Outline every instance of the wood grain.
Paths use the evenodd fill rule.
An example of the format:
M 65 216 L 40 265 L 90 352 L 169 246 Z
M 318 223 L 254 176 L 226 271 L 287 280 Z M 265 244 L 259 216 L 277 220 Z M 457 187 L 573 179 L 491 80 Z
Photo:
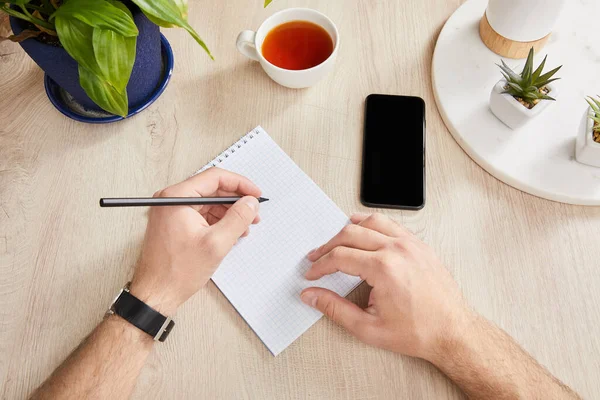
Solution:
M 426 99 L 428 124 L 427 205 L 421 212 L 385 211 L 431 245 L 447 264 L 474 308 L 501 326 L 551 371 L 587 398 L 600 397 L 600 245 L 600 208 L 575 207 L 547 201 L 519 192 L 491 177 L 466 156 L 445 128 L 435 107 L 429 77 L 434 42 L 444 22 L 460 4 L 461 0 L 359 1 L 277 0 L 266 11 L 259 2 L 237 0 L 225 2 L 190 2 L 190 19 L 216 55 L 213 63 L 183 30 L 164 30 L 175 51 L 175 72 L 167 90 L 149 109 L 129 120 L 105 126 L 84 125 L 63 117 L 48 101 L 43 89 L 43 74 L 15 43 L 0 43 L 0 399 L 26 398 L 101 319 L 116 291 L 127 281 L 139 251 L 146 219 L 143 209 L 108 210 L 97 207 L 99 197 L 146 195 L 183 179 L 248 130 L 260 123 L 290 156 L 306 171 L 345 212 L 366 211 L 358 201 L 360 160 L 364 99 L 370 92 L 418 95 Z M 134 398 L 305 399 L 460 399 L 463 395 L 438 371 L 428 363 L 365 346 L 324 318 L 278 357 L 273 358 L 212 283 L 178 310 L 176 329 L 165 344 L 157 346 L 138 383 Z M 288 90 L 270 81 L 258 66 L 237 53 L 234 43 L 239 30 L 255 28 L 274 11 L 289 7 L 310 7 L 322 11 L 337 23 L 342 40 L 336 72 L 310 90 Z M 369 290 L 362 285 L 350 298 L 365 303 Z
M 526 58 L 531 48 L 533 47 L 536 53 L 544 47 L 550 36 L 550 34 L 538 40 L 527 42 L 522 42 L 508 39 L 495 31 L 490 24 L 486 15 L 484 14 L 480 21 L 479 28 L 480 38 L 487 47 L 495 53 L 504 57 L 515 59 L 519 59 Z

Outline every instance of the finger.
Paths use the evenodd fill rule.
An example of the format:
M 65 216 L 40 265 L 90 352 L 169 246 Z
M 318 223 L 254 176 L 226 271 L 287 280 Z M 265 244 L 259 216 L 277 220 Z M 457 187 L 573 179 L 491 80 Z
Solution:
M 231 192 L 218 189 L 215 195 L 219 197 L 230 197 L 239 196 L 239 193 Z M 257 215 L 256 219 L 251 223 L 256 224 L 260 222 L 260 215 Z M 222 205 L 227 209 L 231 207 L 231 205 L 230 205 Z
M 351 275 L 360 277 L 370 283 L 370 277 L 373 270 L 370 268 L 373 262 L 374 252 L 371 252 L 343 246 L 340 246 L 333 249 L 313 263 L 311 267 L 305 274 L 306 279 L 311 280 L 316 280 L 326 275 L 329 275 L 339 271 Z
M 321 288 L 313 287 L 304 290 L 301 294 L 301 300 L 306 304 L 318 310 L 339 325 L 343 327 L 359 339 L 363 340 L 367 329 L 371 326 L 374 321 L 375 317 L 348 300 L 329 290 Z
M 197 196 L 204 197 L 211 196 L 220 191 L 234 195 L 245 195 L 257 197 L 261 195 L 260 189 L 247 178 L 227 170 L 214 167 L 189 178 L 182 182 L 167 188 L 162 191 L 161 197 L 186 197 Z
M 212 226 L 212 234 L 217 235 L 218 240 L 223 243 L 224 248 L 228 251 L 242 235 L 248 229 L 249 225 L 253 222 L 258 212 L 259 204 L 257 199 L 252 196 L 246 196 L 236 202 L 217 223 Z
M 354 213 L 350 218 L 351 222 L 355 224 L 359 224 L 360 223 L 371 215 L 372 214 L 364 213 Z
M 218 219 L 221 219 L 227 212 L 230 207 L 231 206 L 225 205 L 217 205 L 215 206 L 208 206 L 211 207 L 207 209 L 206 213 L 212 214 L 212 215 Z M 260 222 L 260 215 L 257 214 L 255 218 L 252 222 L 252 224 L 256 224 Z M 201 212 L 201 214 L 204 214 L 204 208 Z
M 248 236 L 250 232 L 249 229 L 246 229 L 246 230 L 242 235 L 241 237 L 246 237 Z
M 211 214 L 207 214 L 207 215 L 205 218 L 207 223 L 211 226 L 218 222 L 220 219 Z
M 330 241 L 308 254 L 308 259 L 311 261 L 315 261 L 325 254 L 329 253 L 334 247 L 342 246 L 354 248 L 362 250 L 373 251 L 383 247 L 389 239 L 388 237 L 378 232 L 359 225 L 347 225 L 335 236 Z
M 208 212 L 219 219 L 220 219 L 227 213 L 228 209 L 228 208 L 223 205 L 213 205 L 215 206 L 210 206 L 210 208 L 208 208 Z
M 375 213 L 361 220 L 359 223 L 360 226 L 380 232 L 382 234 L 392 237 L 398 237 L 406 235 L 411 234 L 408 230 L 397 223 L 388 217 L 383 215 L 379 213 Z M 363 217 L 362 215 L 357 218 L 357 220 Z

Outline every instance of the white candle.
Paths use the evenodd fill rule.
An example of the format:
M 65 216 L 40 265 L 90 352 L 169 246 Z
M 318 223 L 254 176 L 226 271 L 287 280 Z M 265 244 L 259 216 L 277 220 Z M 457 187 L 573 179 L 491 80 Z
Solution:
M 489 0 L 486 14 L 490 25 L 497 33 L 506 38 L 514 41 L 527 42 L 539 40 L 551 33 L 555 23 L 559 16 L 565 0 Z

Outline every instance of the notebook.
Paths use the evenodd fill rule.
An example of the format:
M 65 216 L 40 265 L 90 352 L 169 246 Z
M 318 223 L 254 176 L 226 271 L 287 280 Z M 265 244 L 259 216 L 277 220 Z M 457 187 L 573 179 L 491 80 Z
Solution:
M 321 318 L 322 314 L 301 302 L 300 293 L 305 287 L 316 286 L 325 287 L 345 297 L 361 282 L 360 278 L 347 275 L 339 272 L 314 282 L 307 281 L 303 276 L 311 264 L 306 258 L 308 251 L 325 243 L 350 221 L 347 217 L 333 202 L 288 156 L 260 126 L 244 136 L 196 173 L 215 166 L 246 176 L 261 188 L 263 196 L 271 199 L 260 206 L 261 223 L 251 227 L 251 234 L 245 238 L 241 238 L 224 260 L 213 276 L 213 281 L 274 356 L 279 354 Z

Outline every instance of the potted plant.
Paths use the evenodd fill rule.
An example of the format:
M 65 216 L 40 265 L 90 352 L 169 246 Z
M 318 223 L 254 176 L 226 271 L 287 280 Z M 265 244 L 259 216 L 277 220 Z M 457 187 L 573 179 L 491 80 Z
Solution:
M 188 31 L 192 36 L 212 58 L 208 49 L 200 37 L 187 21 L 187 0 L 0 0 L 0 11 L 9 15 L 12 29 L 14 34 L 6 39 L 18 42 L 28 54 L 46 73 L 49 77 L 73 97 L 85 110 L 102 110 L 125 118 L 130 107 L 146 102 L 154 92 L 163 74 L 160 27 L 180 27 Z
M 586 99 L 589 105 L 580 128 L 578 136 L 576 140 L 576 161 L 596 167 L 600 167 L 600 96 L 596 99 L 590 97 Z
M 534 70 L 533 65 L 534 51 L 531 47 L 524 68 L 520 74 L 514 72 L 502 59 L 500 67 L 503 78 L 492 89 L 490 100 L 490 109 L 495 116 L 512 129 L 517 129 L 542 112 L 555 98 L 548 95 L 557 96 L 557 89 L 551 83 L 561 78 L 552 78 L 562 66 L 556 68 L 546 73 L 542 73 L 548 56 L 546 56 L 540 65 Z

